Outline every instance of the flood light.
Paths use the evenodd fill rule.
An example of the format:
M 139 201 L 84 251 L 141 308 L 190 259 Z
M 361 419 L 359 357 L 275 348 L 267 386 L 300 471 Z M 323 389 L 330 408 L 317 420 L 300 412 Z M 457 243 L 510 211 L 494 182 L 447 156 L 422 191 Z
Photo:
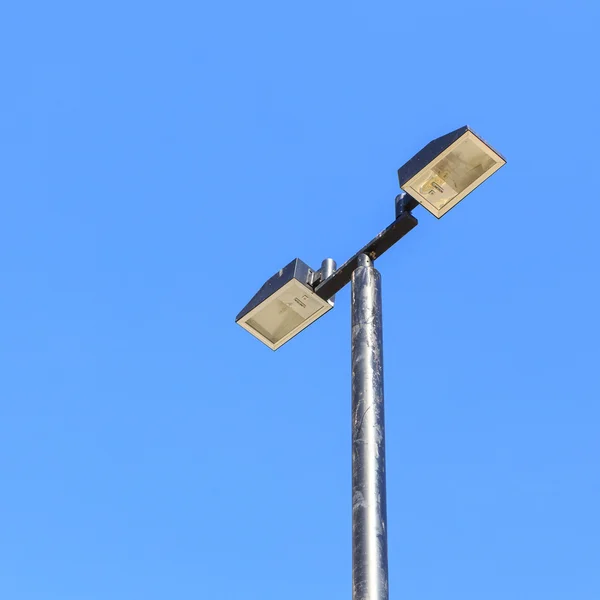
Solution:
M 237 323 L 273 350 L 277 349 L 332 308 L 334 302 L 323 299 L 315 294 L 311 285 L 315 272 L 299 259 L 295 259 L 266 282 L 236 318 Z
M 439 219 L 486 179 L 506 163 L 505 159 L 474 133 L 469 127 L 465 126 L 432 141 L 403 166 L 398 171 L 400 187 Z

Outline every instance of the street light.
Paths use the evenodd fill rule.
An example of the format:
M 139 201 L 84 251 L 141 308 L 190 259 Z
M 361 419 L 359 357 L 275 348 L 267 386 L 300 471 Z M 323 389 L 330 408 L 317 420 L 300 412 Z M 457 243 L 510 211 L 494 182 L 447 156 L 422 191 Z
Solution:
M 351 281 L 352 328 L 351 333 L 352 391 L 352 578 L 353 600 L 388 600 L 387 519 L 386 499 L 381 286 L 381 276 L 374 266 L 374 261 L 418 224 L 411 211 L 420 203 L 439 219 L 507 161 L 474 133 L 469 127 L 465 126 L 432 141 L 398 170 L 400 187 L 407 192 L 396 197 L 396 219 L 338 269 L 332 259 L 325 259 L 317 272 L 297 258 L 267 281 L 236 318 L 236 322 L 266 345 L 275 350 L 332 308 L 334 295 Z

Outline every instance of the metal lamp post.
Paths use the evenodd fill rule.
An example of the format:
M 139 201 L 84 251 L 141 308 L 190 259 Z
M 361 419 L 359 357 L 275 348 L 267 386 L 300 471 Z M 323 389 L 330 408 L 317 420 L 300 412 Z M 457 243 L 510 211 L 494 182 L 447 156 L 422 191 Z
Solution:
M 315 271 L 296 258 L 267 281 L 236 318 L 236 322 L 275 351 L 302 330 L 333 308 L 335 294 L 351 281 L 352 328 L 351 333 L 352 389 L 352 586 L 353 600 L 388 600 L 388 573 L 383 358 L 381 277 L 373 262 L 418 224 L 411 211 L 420 203 L 439 219 L 488 177 L 505 164 L 505 159 L 466 126 L 430 142 L 398 171 L 400 186 L 406 193 L 396 197 L 396 219 L 337 270 L 333 259 L 325 259 L 320 269 Z
M 352 577 L 353 599 L 372 599 L 383 600 L 388 598 L 388 574 L 384 408 L 383 379 L 383 347 L 380 273 L 374 268 L 371 258 L 363 253 L 352 276 L 352 445 L 352 518 L 353 526 Z

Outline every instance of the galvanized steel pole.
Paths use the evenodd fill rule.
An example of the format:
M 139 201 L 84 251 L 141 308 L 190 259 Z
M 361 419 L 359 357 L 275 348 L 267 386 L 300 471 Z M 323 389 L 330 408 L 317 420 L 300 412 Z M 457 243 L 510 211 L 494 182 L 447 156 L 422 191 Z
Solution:
M 388 600 L 388 575 L 384 407 L 383 380 L 382 316 L 380 275 L 366 254 L 361 254 L 352 276 L 352 527 L 352 586 L 353 600 Z

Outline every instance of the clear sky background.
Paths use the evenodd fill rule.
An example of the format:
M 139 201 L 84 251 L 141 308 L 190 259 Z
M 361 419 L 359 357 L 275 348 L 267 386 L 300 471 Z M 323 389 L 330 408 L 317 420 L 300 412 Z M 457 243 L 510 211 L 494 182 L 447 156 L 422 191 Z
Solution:
M 340 292 L 335 309 L 274 354 L 234 323 L 234 317 L 266 279 L 296 256 L 315 267 L 328 255 L 342 263 L 393 219 L 398 167 L 432 139 L 467 123 L 507 157 L 508 164 L 440 222 L 419 207 L 420 225 L 377 263 L 383 279 L 391 599 L 421 600 L 598 600 L 600 596 L 600 422 L 598 231 L 600 219 L 599 122 L 600 4 L 596 1 L 480 1 L 120 2 L 5 2 L 0 21 L 1 90 L 0 101 L 0 597 L 8 600 L 349 599 L 351 595 L 350 404 L 349 289 Z

